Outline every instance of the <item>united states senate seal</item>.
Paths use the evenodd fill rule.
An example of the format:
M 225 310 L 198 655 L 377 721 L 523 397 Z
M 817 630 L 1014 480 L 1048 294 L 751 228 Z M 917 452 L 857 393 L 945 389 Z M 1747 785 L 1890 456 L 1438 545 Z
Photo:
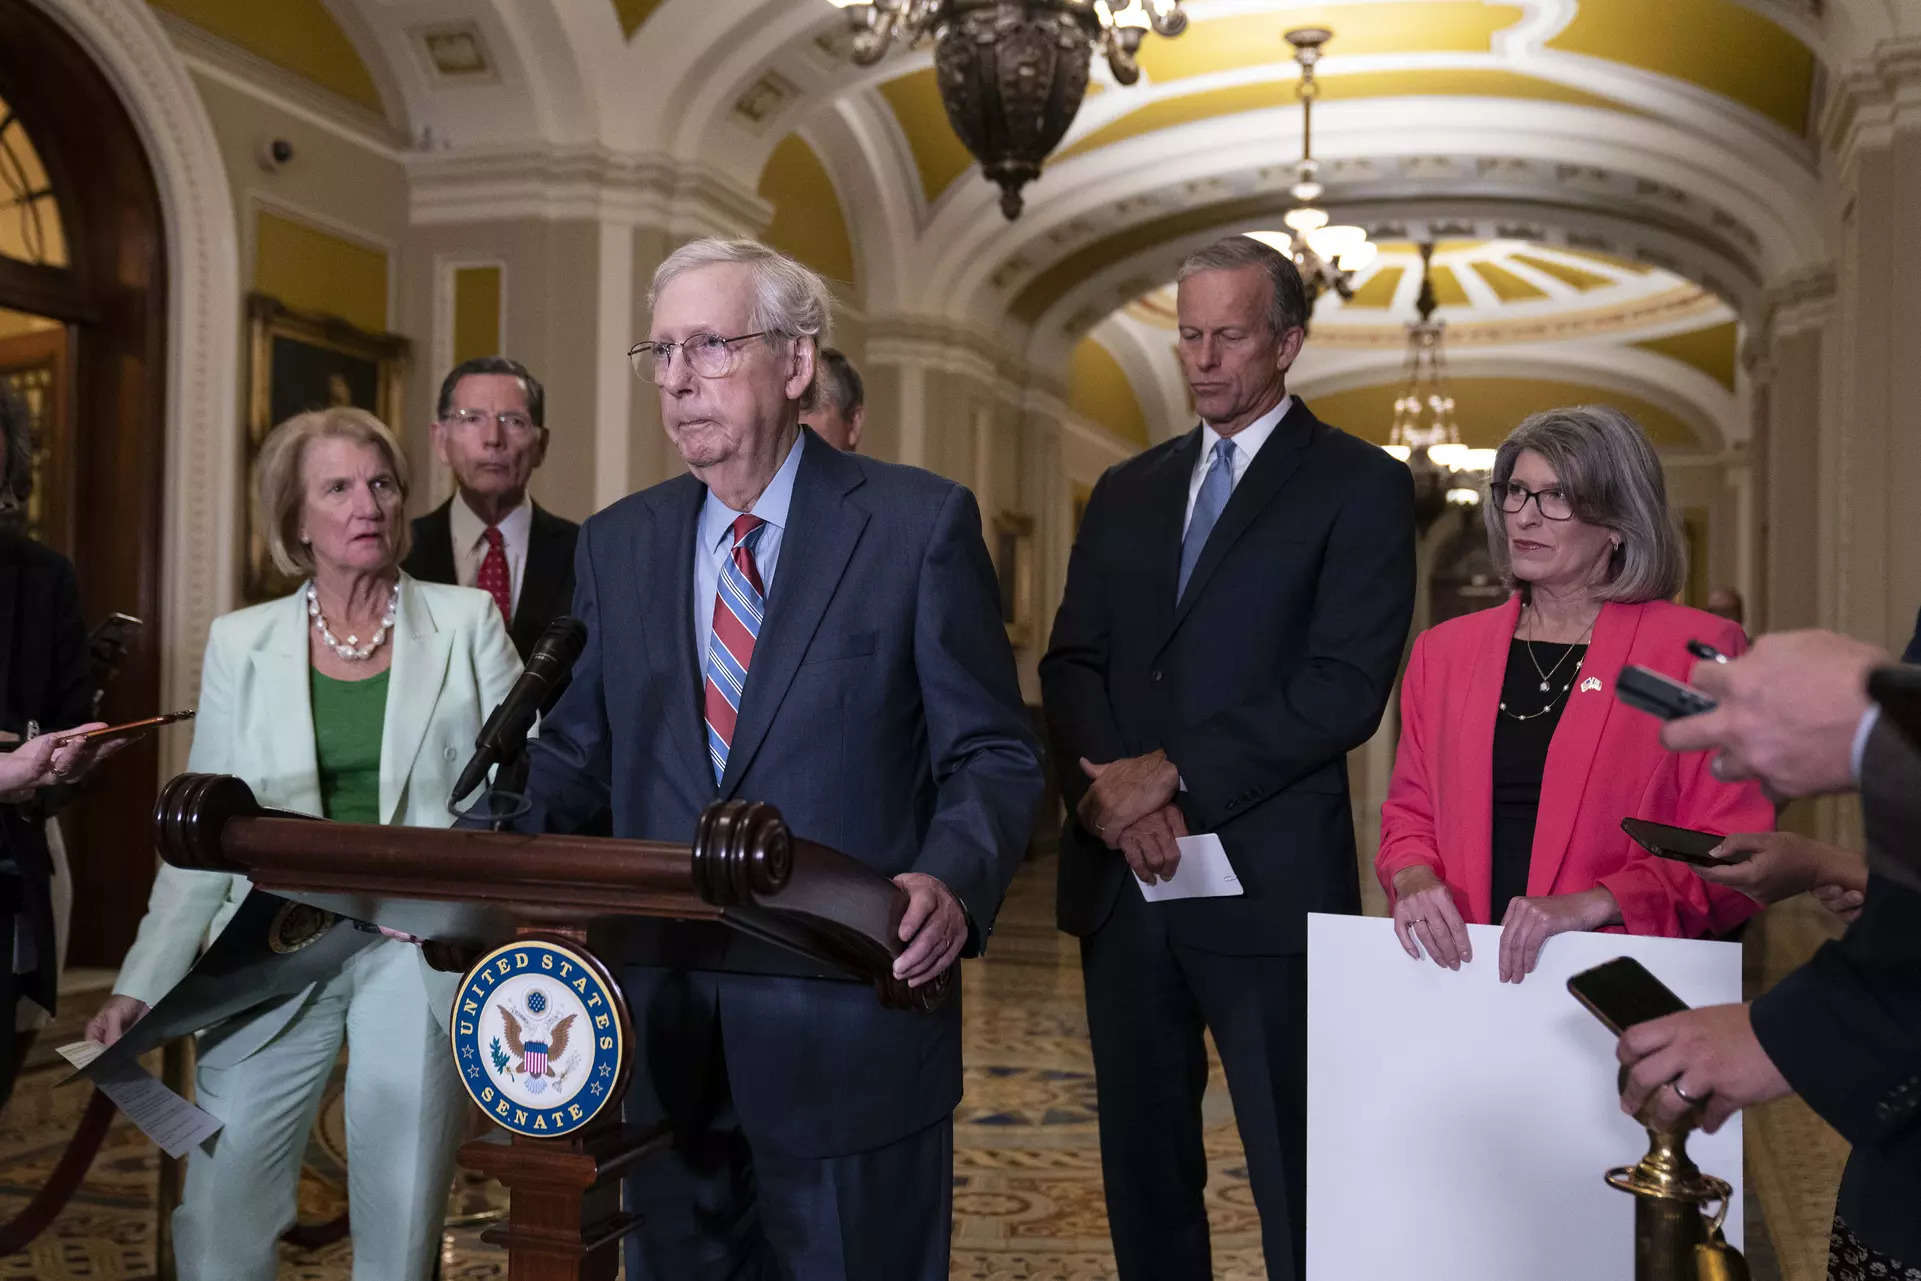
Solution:
M 269 925 L 267 935 L 268 946 L 275 954 L 287 954 L 299 951 L 317 941 L 331 928 L 338 918 L 333 913 L 298 902 L 287 902 L 278 908 Z
M 603 966 L 587 952 L 559 939 L 523 938 L 489 951 L 465 974 L 449 1021 L 452 1048 L 464 1089 L 493 1122 L 511 1132 L 534 1137 L 560 1137 L 584 1127 L 616 1100 L 624 1085 L 629 1036 L 625 1008 L 617 988 Z

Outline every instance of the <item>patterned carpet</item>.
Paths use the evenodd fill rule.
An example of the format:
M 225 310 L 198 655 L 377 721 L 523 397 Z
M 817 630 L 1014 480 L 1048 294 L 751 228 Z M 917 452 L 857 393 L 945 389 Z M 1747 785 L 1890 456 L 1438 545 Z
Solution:
M 1093 1085 L 1075 943 L 1052 928 L 1052 863 L 1043 859 L 1024 868 L 1003 912 L 989 963 L 970 970 L 965 1031 L 967 1095 L 956 1118 L 953 1277 L 956 1281 L 1105 1281 L 1114 1275 L 1101 1193 Z M 1750 1233 L 1756 1280 L 1817 1281 L 1824 1275 L 1825 1241 L 1844 1144 L 1796 1100 L 1765 1109 L 1749 1121 Z M 137 1131 L 119 1121 L 72 1204 L 26 1253 L 0 1258 L 0 1278 L 115 1280 L 153 1277 L 156 1151 Z M 75 994 L 60 1025 L 41 1038 L 27 1074 L 0 1120 L 0 1222 L 16 1213 L 51 1171 L 87 1100 L 83 1087 L 52 1088 L 65 1071 L 49 1047 L 72 1038 L 100 994 Z M 1210 1211 L 1217 1279 L 1255 1281 L 1265 1276 L 1255 1213 L 1218 1064 L 1206 1100 Z M 1751 939 L 1752 980 L 1771 980 L 1819 943 L 1828 927 L 1812 903 L 1785 905 L 1767 917 L 1767 943 Z M 324 1221 L 340 1209 L 340 1189 L 329 1182 L 339 1130 L 337 1112 L 319 1126 L 302 1195 L 302 1220 Z M 479 1242 L 479 1225 L 450 1228 L 441 1266 L 448 1281 L 506 1277 L 505 1256 Z M 282 1245 L 282 1279 L 346 1281 L 352 1244 L 344 1240 L 312 1252 Z M 500 1199 L 490 1185 L 470 1185 L 459 1192 L 460 1208 L 472 1210 Z

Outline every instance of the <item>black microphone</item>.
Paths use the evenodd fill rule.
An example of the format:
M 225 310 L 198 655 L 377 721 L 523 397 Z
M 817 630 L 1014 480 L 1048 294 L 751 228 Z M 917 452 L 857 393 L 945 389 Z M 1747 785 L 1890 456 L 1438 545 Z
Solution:
M 538 639 L 519 678 L 501 703 L 495 708 L 476 737 L 475 751 L 451 792 L 450 804 L 456 803 L 483 782 L 490 766 L 516 758 L 522 751 L 536 715 L 549 713 L 570 682 L 573 665 L 583 648 L 588 634 L 583 623 L 569 615 L 552 621 Z

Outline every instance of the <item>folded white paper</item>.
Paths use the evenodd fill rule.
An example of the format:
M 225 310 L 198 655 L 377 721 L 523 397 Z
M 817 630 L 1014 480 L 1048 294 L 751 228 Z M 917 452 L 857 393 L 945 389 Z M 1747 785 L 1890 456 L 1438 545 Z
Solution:
M 1176 839 L 1181 856 L 1173 877 L 1150 885 L 1136 878 L 1145 899 L 1151 902 L 1187 898 L 1241 896 L 1244 891 L 1228 859 L 1218 835 L 1209 833 Z
M 57 1047 L 57 1052 L 69 1062 L 76 1070 L 84 1068 L 100 1055 L 106 1048 L 103 1044 L 89 1039 Z M 76 1078 L 70 1077 L 66 1080 L 71 1080 Z
M 178 1158 L 222 1128 L 222 1121 L 178 1095 L 136 1063 L 130 1061 L 106 1072 L 94 1082 L 134 1124 L 172 1158 Z M 86 1067 L 107 1048 L 93 1041 L 82 1041 L 59 1047 L 57 1051 L 78 1069 Z

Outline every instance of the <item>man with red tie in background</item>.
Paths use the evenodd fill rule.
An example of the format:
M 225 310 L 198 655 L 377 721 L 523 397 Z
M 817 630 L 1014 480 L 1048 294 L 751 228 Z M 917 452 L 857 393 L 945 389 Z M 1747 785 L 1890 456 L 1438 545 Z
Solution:
M 550 621 L 567 612 L 573 592 L 573 561 L 579 525 L 540 509 L 528 496 L 529 479 L 544 459 L 549 434 L 544 424 L 544 389 L 521 363 L 499 356 L 473 358 L 456 366 L 441 383 L 431 435 L 437 457 L 453 470 L 458 494 L 412 523 L 412 548 L 402 568 L 423 581 L 478 587 L 494 596 L 516 648 L 523 660 Z

